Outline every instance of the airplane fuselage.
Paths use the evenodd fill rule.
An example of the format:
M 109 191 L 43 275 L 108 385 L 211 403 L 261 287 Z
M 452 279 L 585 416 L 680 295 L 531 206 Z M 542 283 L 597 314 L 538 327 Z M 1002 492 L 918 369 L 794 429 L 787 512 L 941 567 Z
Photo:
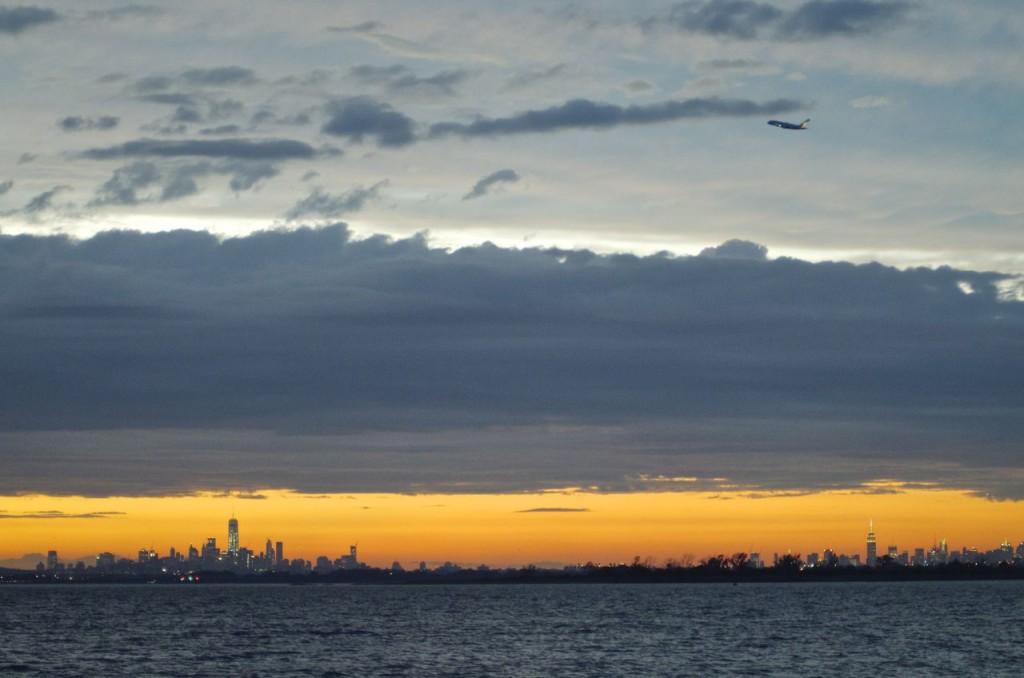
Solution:
M 773 126 L 789 130 L 803 130 L 807 129 L 807 126 L 811 119 L 808 119 L 799 124 L 776 120 L 769 120 L 767 124 Z

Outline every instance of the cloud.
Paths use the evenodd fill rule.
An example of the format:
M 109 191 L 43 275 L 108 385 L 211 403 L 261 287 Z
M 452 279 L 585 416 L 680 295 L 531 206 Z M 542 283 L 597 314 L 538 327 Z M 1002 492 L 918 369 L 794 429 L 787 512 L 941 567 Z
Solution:
M 138 96 L 139 100 L 152 103 L 172 105 L 189 108 L 198 108 L 198 100 L 194 95 L 178 92 L 173 93 L 165 92 L 154 92 Z
M 174 162 L 170 165 L 160 166 L 150 161 L 138 161 L 116 169 L 110 179 L 97 189 L 95 197 L 87 206 L 94 207 L 110 205 L 130 206 L 148 203 L 166 203 L 196 194 L 200 191 L 197 180 L 212 174 L 231 176 L 229 184 L 232 191 L 239 192 L 253 189 L 259 182 L 277 176 L 279 171 L 274 163 L 269 161 L 231 159 L 218 162 Z
M 22 213 L 30 215 L 34 215 L 52 208 L 54 199 L 59 193 L 72 189 L 71 186 L 61 185 L 39 194 L 31 199 L 27 205 L 23 208 Z
M 626 90 L 631 93 L 637 94 L 650 91 L 656 89 L 656 86 L 647 80 L 639 79 L 633 79 L 625 85 Z
M 786 39 L 797 40 L 810 40 L 838 36 L 856 36 L 874 33 L 902 23 L 912 7 L 910 3 L 898 1 L 874 2 L 870 0 L 813 0 L 802 5 L 785 20 L 780 29 L 780 36 Z
M 338 32 L 369 33 L 378 31 L 383 28 L 383 24 L 378 21 L 368 21 L 359 24 L 347 27 L 329 27 L 327 30 L 334 32 Z
M 148 93 L 159 92 L 168 89 L 174 85 L 175 79 L 166 75 L 151 75 L 139 79 L 132 84 L 131 88 L 135 91 L 143 94 Z
M 21 520 L 43 520 L 66 519 L 103 519 L 120 516 L 127 515 L 125 512 L 113 511 L 82 513 L 77 514 L 60 511 L 47 511 L 14 513 L 0 510 L 0 520 L 4 519 Z
M 208 128 L 199 130 L 199 134 L 211 136 L 218 136 L 222 135 L 229 136 L 236 135 L 242 131 L 240 126 L 236 124 L 230 124 L 215 127 L 213 128 Z
M 138 78 L 126 86 L 126 94 L 140 101 L 174 107 L 173 113 L 161 125 L 151 124 L 147 128 L 161 130 L 165 133 L 185 125 L 201 123 L 208 124 L 243 114 L 246 107 L 243 102 L 235 98 L 223 96 L 223 90 L 231 88 L 249 88 L 262 82 L 254 70 L 239 66 L 218 66 L 205 68 L 190 68 L 175 74 L 155 74 Z
M 200 162 L 176 166 L 168 174 L 159 197 L 156 201 L 161 203 L 173 201 L 199 193 L 198 179 L 206 176 L 211 172 L 212 166 L 209 162 Z
M 478 118 L 471 123 L 443 122 L 431 125 L 427 137 L 431 139 L 452 136 L 467 138 L 553 132 L 571 129 L 605 129 L 622 125 L 649 125 L 687 119 L 697 119 L 713 117 L 740 117 L 784 114 L 807 108 L 805 104 L 797 100 L 779 99 L 762 103 L 746 100 L 711 98 L 694 98 L 685 100 L 671 100 L 648 105 L 621 106 L 582 99 L 572 100 L 560 105 L 540 110 L 530 110 L 503 118 Z M 380 146 L 400 147 L 416 142 L 415 121 L 388 105 L 366 97 L 332 101 L 327 107 L 330 118 L 322 127 L 323 132 L 361 143 L 366 137 L 374 137 Z
M 230 174 L 232 178 L 229 183 L 231 190 L 237 192 L 250 190 L 263 180 L 272 178 L 278 175 L 279 171 L 274 163 L 263 160 L 230 160 L 216 166 L 215 171 L 222 174 Z
M 517 513 L 581 513 L 590 512 L 590 509 L 586 508 L 563 508 L 553 507 L 551 508 L 536 508 L 517 511 Z
M 14 180 L 8 180 L 0 183 L 0 196 L 1 196 L 8 192 L 12 188 L 14 184 Z
M 4 33 L 14 35 L 18 34 L 35 27 L 57 21 L 59 17 L 55 11 L 33 6 L 20 6 L 18 7 L 0 7 L 0 34 Z
M 106 115 L 95 118 L 90 117 L 74 116 L 65 117 L 58 122 L 58 126 L 65 132 L 74 132 L 92 130 L 110 130 L 116 128 L 120 119 L 115 116 Z
M 697 119 L 713 117 L 741 117 L 782 114 L 804 109 L 806 105 L 796 100 L 780 99 L 763 103 L 745 100 L 710 98 L 696 98 L 684 100 L 673 100 L 647 105 L 621 106 L 582 99 L 577 99 L 547 109 L 526 111 L 507 118 L 480 118 L 470 123 L 445 122 L 431 125 L 429 135 L 432 139 L 452 135 L 466 137 L 492 137 L 517 134 L 553 132 L 568 129 L 605 129 L 622 125 L 645 125 L 662 123 L 685 119 Z
M 300 491 L 515 491 L 575 487 L 634 489 L 663 478 L 721 478 L 717 485 L 761 492 L 853 487 L 884 477 L 1024 497 L 1024 467 L 1021 462 L 1024 302 L 1000 298 L 1005 275 L 945 268 L 900 270 L 883 266 L 767 258 L 757 243 L 729 242 L 702 256 L 598 254 L 585 250 L 509 249 L 488 244 L 454 250 L 433 247 L 424 239 L 355 238 L 343 224 L 222 238 L 203 232 L 106 232 L 84 240 L 0 234 L 0 276 L 6 281 L 0 313 L 0 467 L 0 491 L 112 495 L 290 487 Z
M 161 102 L 160 93 L 177 86 L 188 88 L 222 87 L 239 86 L 247 87 L 259 83 L 260 80 L 255 71 L 249 68 L 238 66 L 220 66 L 216 67 L 186 69 L 174 75 L 158 74 L 141 77 L 130 85 L 130 90 L 142 95 L 151 95 L 150 101 Z M 172 92 L 169 96 L 178 98 L 161 101 L 165 103 L 182 103 L 181 98 L 190 95 Z
M 202 157 L 257 161 L 279 161 L 297 159 L 309 159 L 315 157 L 316 151 L 309 145 L 299 141 L 283 139 L 257 140 L 235 139 L 201 140 L 179 140 L 139 139 L 112 146 L 87 150 L 80 153 L 81 157 L 97 160 L 139 157 L 161 157 L 165 158 L 186 157 Z
M 453 61 L 477 61 L 494 62 L 498 60 L 490 53 L 474 53 L 462 52 L 448 48 L 439 48 L 397 37 L 383 32 L 384 25 L 376 21 L 369 21 L 354 26 L 340 27 L 327 27 L 327 31 L 334 33 L 348 34 L 371 43 L 387 52 L 406 58 L 434 61 L 446 60 Z
M 254 84 L 260 81 L 252 69 L 236 66 L 223 66 L 225 67 L 201 68 L 188 69 L 182 72 L 180 76 L 181 81 L 187 85 L 205 87 L 210 86 L 219 87 L 231 85 L 241 85 L 246 86 Z
M 354 142 L 361 142 L 367 137 L 373 137 L 381 147 L 398 147 L 408 145 L 414 141 L 415 123 L 411 118 L 395 110 L 390 106 L 366 97 L 359 97 L 334 101 L 328 104 L 326 108 L 330 118 L 322 127 L 322 131 L 333 136 L 344 137 Z
M 722 72 L 729 73 L 738 73 L 748 75 L 770 75 L 779 73 L 781 70 L 779 67 L 770 65 L 756 60 L 746 59 L 711 59 L 713 60 L 703 61 L 698 63 L 697 68 L 701 70 Z
M 140 202 L 139 191 L 150 187 L 160 179 L 160 172 L 155 164 L 151 162 L 140 161 L 117 169 L 111 178 L 97 190 L 97 196 L 90 204 L 91 206 L 110 205 L 135 205 Z
M 421 77 L 408 73 L 392 80 L 387 86 L 390 91 L 398 93 L 412 93 L 441 94 L 452 97 L 456 92 L 455 88 L 469 77 L 469 72 L 464 70 L 454 70 L 440 73 L 427 77 Z
M 311 216 L 324 219 L 335 219 L 345 214 L 361 210 L 366 202 L 377 197 L 381 188 L 386 185 L 387 181 L 382 181 L 368 188 L 358 187 L 340 195 L 331 195 L 318 186 L 305 198 L 301 200 L 286 213 L 285 218 L 291 221 L 302 219 Z
M 227 492 L 211 493 L 210 496 L 217 498 L 231 498 L 243 500 L 256 500 L 261 501 L 269 498 L 267 495 L 256 492 L 249 492 L 245 491 L 241 492 L 237 491 L 225 491 Z
M 280 116 L 268 111 L 259 111 L 252 116 L 250 120 L 250 125 L 254 126 L 267 125 L 284 125 L 301 126 L 309 124 L 311 120 L 310 114 L 306 112 L 300 112 L 292 115 Z
M 175 129 L 174 124 L 178 124 L 179 131 L 184 131 L 184 125 L 211 122 L 239 115 L 244 111 L 244 104 L 234 99 L 218 99 L 210 97 L 179 93 L 156 93 L 140 96 L 141 100 L 155 103 L 176 105 L 175 111 L 171 115 L 168 120 L 171 125 L 162 129 Z
M 726 242 L 718 246 L 706 248 L 701 251 L 698 256 L 708 258 L 740 259 L 757 260 L 767 260 L 768 249 L 764 246 L 756 243 L 735 239 Z
M 520 178 L 519 174 L 514 170 L 510 169 L 502 169 L 494 172 L 480 179 L 467 194 L 463 196 L 463 200 L 467 200 L 477 198 L 487 194 L 491 188 L 498 184 L 505 183 L 512 183 L 517 182 Z
M 748 40 L 756 38 L 761 28 L 778 20 L 783 14 L 782 10 L 770 5 L 749 0 L 710 0 L 706 2 L 684 2 L 677 5 L 671 11 L 669 22 L 678 28 L 693 32 L 698 32 L 716 36 Z
M 566 64 L 560 63 L 541 70 L 533 70 L 517 74 L 509 78 L 506 83 L 506 88 L 511 89 L 520 89 L 530 87 L 538 83 L 556 79 L 564 74 L 566 70 Z
M 449 97 L 456 93 L 455 87 L 467 79 L 470 73 L 464 70 L 445 71 L 428 77 L 417 76 L 410 68 L 402 65 L 383 67 L 368 65 L 360 65 L 350 69 L 350 75 L 364 84 L 385 86 L 391 93 L 406 94 L 441 94 Z
M 748 0 L 688 0 L 673 7 L 664 23 L 680 31 L 701 33 L 720 38 L 740 40 L 752 40 L 764 37 L 788 41 L 818 40 L 839 36 L 851 37 L 872 34 L 902 24 L 914 7 L 911 3 L 897 0 L 811 0 L 790 11 L 772 4 Z M 662 22 L 657 19 L 649 19 L 641 23 L 648 29 Z

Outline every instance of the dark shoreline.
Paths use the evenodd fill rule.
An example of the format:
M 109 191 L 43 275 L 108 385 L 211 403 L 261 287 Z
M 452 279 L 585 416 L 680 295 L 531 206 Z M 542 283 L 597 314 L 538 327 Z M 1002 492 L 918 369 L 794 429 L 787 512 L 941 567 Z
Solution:
M 449 572 L 397 572 L 389 570 L 369 568 L 302 574 L 277 572 L 257 573 L 237 573 L 229 571 L 199 571 L 186 574 L 87 572 L 61 575 L 18 570 L 0 570 L 0 584 L 49 584 L 72 585 L 108 584 L 170 584 L 185 585 L 208 584 L 374 585 L 497 584 L 643 584 L 676 583 L 755 584 L 833 582 L 890 582 L 1024 580 L 1024 565 L 1005 563 L 995 566 L 975 564 L 954 563 L 927 567 L 847 567 L 788 570 L 777 568 L 745 568 L 710 571 L 704 568 L 654 568 L 631 566 L 598 566 L 569 570 L 546 570 L 535 568 L 496 570 L 465 569 Z

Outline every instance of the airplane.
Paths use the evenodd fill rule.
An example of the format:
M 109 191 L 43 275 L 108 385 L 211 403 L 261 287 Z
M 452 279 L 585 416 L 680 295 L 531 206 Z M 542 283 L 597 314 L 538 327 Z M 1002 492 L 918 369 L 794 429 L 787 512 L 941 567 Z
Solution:
M 802 130 L 807 129 L 810 119 L 805 119 L 802 123 L 798 124 L 776 120 L 769 120 L 767 124 L 770 125 L 789 130 Z

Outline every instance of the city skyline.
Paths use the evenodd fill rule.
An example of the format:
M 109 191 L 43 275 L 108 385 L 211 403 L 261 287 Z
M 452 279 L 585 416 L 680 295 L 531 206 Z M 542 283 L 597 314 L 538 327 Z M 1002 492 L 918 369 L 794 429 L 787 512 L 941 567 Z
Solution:
M 228 571 L 238 573 L 257 573 L 276 572 L 302 574 L 313 572 L 324 574 L 338 570 L 355 570 L 369 567 L 358 558 L 357 545 L 350 545 L 346 554 L 334 558 L 324 553 L 311 560 L 301 556 L 286 558 L 285 542 L 267 538 L 262 552 L 239 546 L 239 521 L 233 516 L 227 522 L 227 550 L 219 548 L 216 537 L 206 537 L 198 548 L 192 541 L 184 550 L 170 546 L 165 554 L 150 548 L 139 549 L 136 559 L 105 551 L 92 558 L 61 558 L 56 548 L 47 551 L 45 562 L 40 558 L 33 569 L 51 574 L 79 571 L 84 567 L 109 571 L 124 568 L 126 563 L 166 573 L 185 576 L 201 572 Z M 918 566 L 935 566 L 958 562 L 995 564 L 1003 562 L 1024 563 L 1024 539 L 1015 546 L 1007 539 L 992 549 L 965 546 L 951 550 L 945 537 L 930 546 L 914 546 L 901 550 L 898 544 L 889 543 L 883 556 L 877 556 L 873 518 L 866 534 L 864 558 L 861 553 L 846 553 L 829 548 L 810 551 L 804 554 L 788 552 L 767 554 L 756 551 L 698 557 L 690 554 L 677 558 L 666 558 L 661 564 L 653 557 L 634 556 L 633 564 L 643 563 L 645 567 L 688 567 L 727 560 L 731 567 L 773 568 L 788 557 L 806 568 L 825 567 L 877 567 L 883 565 Z M 395 559 L 387 569 L 403 571 L 407 569 L 447 571 L 466 568 L 467 564 L 446 560 L 441 563 L 424 561 L 403 563 Z M 542 563 L 546 568 L 559 567 L 568 569 L 585 565 L 581 561 L 574 563 Z M 590 560 L 586 566 L 626 565 L 626 561 L 603 563 Z M 534 567 L 537 563 L 527 562 L 512 567 Z M 489 568 L 489 563 L 477 563 L 476 568 Z M 21 559 L 22 565 L 30 558 L 27 554 Z
M 1016 1 L 801 0 L 514 3 L 480 0 L 255 3 L 230 0 L 153 5 L 29 0 L 0 6 L 0 52 L 5 113 L 0 139 L 0 559 L 59 549 L 85 553 L 92 542 L 129 554 L 160 537 L 186 544 L 189 527 L 234 512 L 313 557 L 340 538 L 380 557 L 510 563 L 783 550 L 797 552 L 860 532 L 870 518 L 898 543 L 927 543 L 938 533 L 955 542 L 1001 543 L 1024 516 L 1024 168 L 1018 154 L 1024 138 L 1024 24 Z M 765 122 L 814 120 L 798 133 Z M 829 548 L 863 551 L 862 537 Z
M 412 496 L 324 496 L 313 500 L 297 495 L 246 501 L 265 508 L 244 510 L 249 519 L 214 520 L 209 512 L 227 509 L 230 516 L 239 497 L 180 498 L 177 514 L 169 520 L 156 500 L 146 509 L 135 503 L 130 513 L 150 515 L 131 530 L 129 516 L 77 515 L 28 515 L 21 520 L 32 528 L 36 554 L 54 549 L 66 554 L 110 551 L 121 557 L 132 556 L 141 549 L 166 554 L 172 547 L 184 552 L 188 545 L 201 546 L 211 536 L 225 553 L 231 549 L 231 520 L 238 530 L 240 547 L 256 554 L 266 550 L 265 544 L 286 542 L 290 557 L 311 560 L 326 553 L 340 553 L 359 543 L 363 562 L 381 568 L 393 563 L 471 563 L 518 567 L 533 563 L 627 562 L 637 557 L 662 561 L 738 553 L 820 553 L 825 549 L 866 559 L 865 523 L 874 535 L 877 518 L 863 518 L 862 507 L 869 504 L 886 529 L 875 535 L 880 557 L 895 543 L 903 550 L 928 549 L 942 542 L 985 551 L 987 546 L 1015 541 L 1015 526 L 1024 524 L 1018 503 L 997 503 L 975 497 L 966 510 L 956 494 L 932 490 L 926 493 L 878 494 L 865 503 L 863 495 L 832 493 L 820 504 L 816 495 L 747 498 L 762 516 L 738 533 L 720 506 L 724 501 L 738 517 L 751 514 L 742 499 L 676 494 L 610 496 L 578 493 L 494 497 Z M 72 527 L 63 538 L 50 528 L 43 532 L 31 525 L 99 523 L 110 527 L 106 533 Z M 0 552 L 0 563 L 25 555 L 8 551 L 19 536 L 11 527 L 17 515 L 5 519 L 6 552 Z M 313 503 L 298 517 L 282 518 L 279 508 L 281 501 Z M 810 511 L 830 514 L 815 528 L 810 530 Z M 1016 512 L 1001 510 L 1012 505 Z

